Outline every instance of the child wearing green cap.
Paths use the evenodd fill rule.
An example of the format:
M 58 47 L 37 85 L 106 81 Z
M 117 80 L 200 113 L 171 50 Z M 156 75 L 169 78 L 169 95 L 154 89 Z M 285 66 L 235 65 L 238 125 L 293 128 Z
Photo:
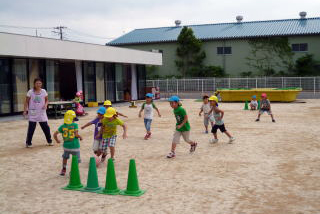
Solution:
M 147 140 L 151 137 L 151 125 L 153 117 L 153 110 L 154 108 L 157 112 L 159 117 L 161 117 L 159 110 L 153 102 L 152 98 L 153 96 L 153 94 L 149 93 L 146 94 L 146 99 L 145 103 L 143 103 L 141 108 L 139 112 L 139 117 L 141 117 L 141 114 L 143 110 L 144 112 L 144 122 L 147 134 L 146 132 L 144 139 Z
M 185 142 L 189 144 L 190 144 L 191 148 L 190 149 L 190 153 L 192 153 L 196 150 L 197 144 L 197 143 L 189 139 L 190 134 L 190 130 L 191 128 L 189 123 L 187 114 L 185 110 L 181 105 L 180 100 L 178 96 L 173 96 L 169 98 L 170 105 L 173 109 L 174 114 L 176 119 L 176 129 L 174 133 L 172 142 L 171 151 L 167 156 L 167 158 L 173 158 L 177 155 L 175 154 L 176 146 L 180 141 L 180 137 L 182 136 Z
M 74 123 L 76 119 L 76 115 L 74 111 L 70 110 L 69 110 L 65 113 L 64 118 L 64 124 L 59 127 L 58 129 L 54 134 L 54 138 L 57 143 L 61 143 L 57 136 L 60 132 L 61 133 L 63 138 L 64 143 L 63 144 L 64 152 L 62 156 L 63 160 L 62 165 L 62 169 L 60 173 L 61 176 L 64 176 L 66 173 L 67 160 L 68 160 L 70 155 L 75 155 L 79 158 L 78 159 L 79 164 L 81 162 L 80 155 L 80 147 L 79 138 L 80 140 L 84 139 L 78 134 L 78 124 Z

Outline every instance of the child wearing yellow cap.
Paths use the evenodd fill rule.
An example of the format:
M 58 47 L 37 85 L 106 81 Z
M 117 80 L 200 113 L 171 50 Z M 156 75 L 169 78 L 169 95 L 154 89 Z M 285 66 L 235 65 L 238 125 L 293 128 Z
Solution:
M 64 176 L 66 173 L 67 160 L 68 160 L 70 155 L 76 155 L 78 156 L 78 160 L 79 164 L 81 162 L 80 155 L 80 146 L 79 139 L 82 140 L 82 138 L 78 133 L 78 124 L 74 123 L 76 119 L 76 115 L 74 111 L 70 110 L 69 110 L 65 113 L 64 118 L 64 124 L 60 126 L 56 132 L 54 134 L 54 138 L 58 144 L 60 141 L 57 136 L 60 132 L 62 135 L 64 143 L 63 144 L 64 152 L 62 156 L 63 160 L 62 165 L 62 169 L 60 173 L 61 176 Z
M 127 128 L 123 121 L 117 118 L 117 113 L 115 109 L 111 107 L 110 107 L 106 110 L 106 114 L 105 114 L 103 119 L 102 120 L 102 127 L 99 134 L 102 135 L 103 140 L 102 144 L 106 145 L 101 147 L 105 148 L 110 147 L 111 158 L 114 160 L 115 151 L 115 147 L 117 135 L 117 127 L 118 125 L 122 126 L 123 130 L 123 139 L 127 139 Z
M 112 104 L 110 100 L 106 100 L 104 103 L 104 107 L 107 109 L 110 107 L 112 107 Z M 123 116 L 121 117 L 129 118 L 127 116 L 117 111 L 117 113 L 116 111 L 117 116 Z
M 232 137 L 230 133 L 226 130 L 223 119 L 224 113 L 224 111 L 218 108 L 218 98 L 215 96 L 211 96 L 209 99 L 211 107 L 212 107 L 209 113 L 209 114 L 213 113 L 212 117 L 214 117 L 215 123 L 213 127 L 211 132 L 213 133 L 214 139 L 210 140 L 210 143 L 216 143 L 218 142 L 217 133 L 218 128 L 221 132 L 226 134 L 229 138 L 229 143 L 232 143 L 235 139 L 236 138 Z

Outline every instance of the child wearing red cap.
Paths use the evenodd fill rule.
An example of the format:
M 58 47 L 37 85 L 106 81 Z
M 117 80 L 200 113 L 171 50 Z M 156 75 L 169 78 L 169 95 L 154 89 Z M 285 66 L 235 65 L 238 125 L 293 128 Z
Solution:
M 271 109 L 271 105 L 269 99 L 267 99 L 267 97 L 266 93 L 262 93 L 261 98 L 261 105 L 258 115 L 258 119 L 257 117 L 256 121 L 260 121 L 260 116 L 265 112 L 266 112 L 271 116 L 272 120 L 272 122 L 275 122 Z

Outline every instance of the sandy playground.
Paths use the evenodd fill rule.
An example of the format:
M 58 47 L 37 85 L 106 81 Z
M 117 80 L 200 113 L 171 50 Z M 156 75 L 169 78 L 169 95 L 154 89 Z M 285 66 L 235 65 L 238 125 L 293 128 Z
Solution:
M 227 144 L 228 138 L 219 133 L 220 143 L 212 145 L 208 142 L 211 136 L 203 133 L 203 119 L 197 116 L 201 103 L 193 100 L 184 100 L 183 105 L 188 113 L 192 129 L 191 137 L 199 142 L 196 152 L 191 155 L 187 144 L 181 142 L 177 149 L 177 156 L 174 160 L 165 158 L 170 149 L 175 120 L 168 102 L 156 102 L 163 116 L 162 119 L 156 116 L 152 124 L 153 134 L 150 140 L 142 140 L 145 134 L 143 120 L 138 118 L 138 109 L 129 109 L 126 105 L 116 109 L 128 115 L 130 119 L 124 119 L 128 126 L 128 140 L 123 140 L 118 137 L 116 148 L 116 161 L 115 166 L 118 185 L 123 190 L 126 186 L 129 159 L 136 158 L 140 187 L 148 191 L 141 197 L 116 196 L 61 190 L 68 182 L 69 176 L 60 177 L 62 146 L 56 144 L 52 147 L 45 146 L 45 138 L 38 124 L 33 140 L 33 148 L 27 150 L 24 146 L 27 128 L 27 120 L 0 123 L 0 214 L 63 213 L 92 213 L 121 213 L 125 214 L 132 213 L 170 213 L 251 214 L 315 214 L 320 212 L 320 100 L 305 100 L 307 103 L 273 103 L 272 107 L 277 123 L 272 123 L 269 116 L 263 115 L 260 122 L 254 122 L 257 112 L 243 110 L 243 103 L 221 103 L 221 107 L 225 112 L 225 126 L 236 138 L 235 144 Z M 85 138 L 81 143 L 82 162 L 79 166 L 83 185 L 86 185 L 89 158 L 92 154 L 93 126 L 79 132 Z M 100 186 L 105 186 L 106 162 L 98 170 Z M 80 119 L 79 124 L 82 125 L 95 117 L 95 108 L 86 116 Z M 48 121 L 52 131 L 56 130 L 63 120 L 52 120 Z M 70 160 L 66 170 L 70 170 Z

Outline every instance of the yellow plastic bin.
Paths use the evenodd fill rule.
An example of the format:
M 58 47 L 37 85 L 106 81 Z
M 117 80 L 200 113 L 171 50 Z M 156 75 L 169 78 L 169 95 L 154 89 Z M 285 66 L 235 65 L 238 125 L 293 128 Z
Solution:
M 299 88 L 283 88 L 285 89 L 277 88 L 260 88 L 258 89 L 220 89 L 216 91 L 220 92 L 221 100 L 226 102 L 239 101 L 247 101 L 251 100 L 252 96 L 256 95 L 259 100 L 262 93 L 266 93 L 269 100 L 272 101 L 287 102 L 291 102 L 295 101 L 298 94 L 303 89 Z
M 98 107 L 98 102 L 88 102 L 88 107 Z

